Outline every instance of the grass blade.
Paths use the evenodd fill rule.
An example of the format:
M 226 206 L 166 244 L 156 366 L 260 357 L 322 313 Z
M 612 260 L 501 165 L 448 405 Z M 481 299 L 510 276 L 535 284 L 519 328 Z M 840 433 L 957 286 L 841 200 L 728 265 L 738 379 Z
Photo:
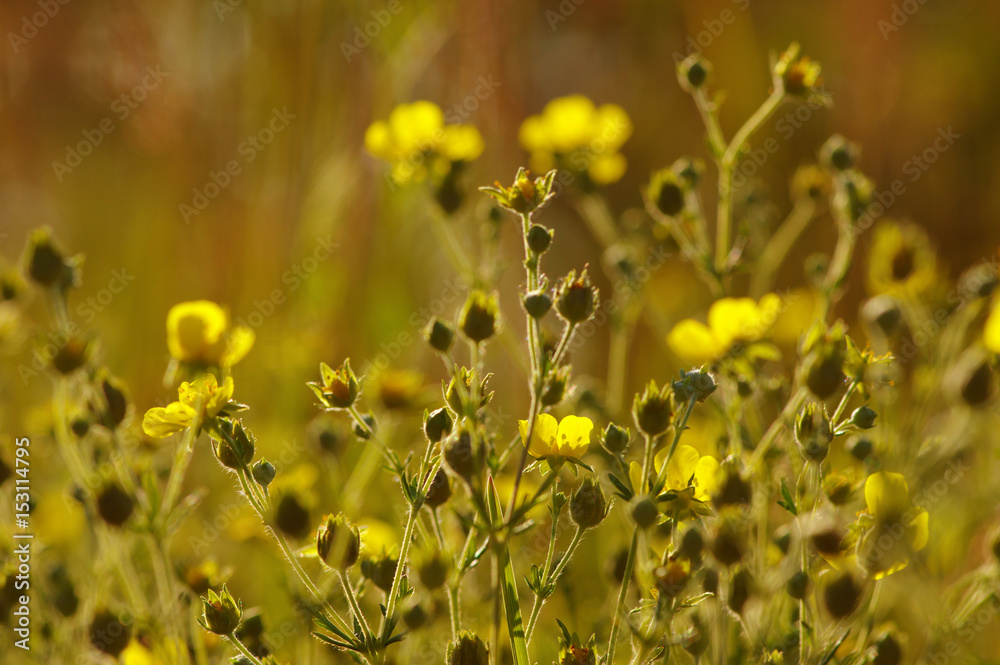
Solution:
M 498 560 L 498 566 L 501 571 L 501 595 L 504 607 L 511 644 L 514 665 L 531 665 L 528 655 L 524 629 L 516 586 L 517 582 L 507 542 L 495 543 Z M 499 498 L 492 477 L 488 483 L 488 506 L 491 520 L 494 525 L 499 524 L 503 519 Z M 493 648 L 499 648 L 497 644 Z

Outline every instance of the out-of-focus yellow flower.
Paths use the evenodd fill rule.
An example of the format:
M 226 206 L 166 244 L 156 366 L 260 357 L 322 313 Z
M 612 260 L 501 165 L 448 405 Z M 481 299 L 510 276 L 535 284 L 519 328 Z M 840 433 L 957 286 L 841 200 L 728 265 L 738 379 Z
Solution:
M 1000 354 L 1000 301 L 993 308 L 985 324 L 983 335 L 983 342 L 987 349 L 993 353 Z
M 530 164 L 533 171 L 543 174 L 553 168 L 565 169 L 575 173 L 585 173 L 594 184 L 601 185 L 613 183 L 622 177 L 626 169 L 626 158 L 617 151 L 632 134 L 632 123 L 626 112 L 619 105 L 607 104 L 596 107 L 590 99 L 580 94 L 553 99 L 547 104 L 540 115 L 533 115 L 524 120 L 519 131 L 519 139 L 523 148 L 531 153 Z
M 160 661 L 156 659 L 153 653 L 133 638 L 119 656 L 120 663 L 123 665 L 158 665 Z
M 928 237 L 922 228 L 912 224 L 905 224 L 893 221 L 880 222 L 873 231 L 873 242 L 869 261 L 868 288 L 873 295 L 882 294 L 901 295 L 913 298 L 924 296 L 939 286 L 939 274 L 937 257 Z
M 800 341 L 801 336 L 811 329 L 816 319 L 818 300 L 814 290 L 802 288 L 793 290 L 785 296 L 785 306 L 778 316 L 771 331 L 770 338 L 775 344 L 785 347 L 797 347 Z
M 456 124 L 446 125 L 444 114 L 436 104 L 428 101 L 417 101 L 412 103 L 399 105 L 391 111 L 387 121 L 375 121 L 367 128 L 364 139 L 366 148 L 371 154 L 390 163 L 394 180 L 399 183 L 424 180 L 430 175 L 439 178 L 446 176 L 455 164 L 474 160 L 483 152 L 484 142 L 477 128 L 471 125 Z
M 720 464 L 714 457 L 701 454 L 691 446 L 682 444 L 677 447 L 667 466 L 665 484 L 660 496 L 665 498 L 672 503 L 664 510 L 668 515 L 676 509 L 680 515 L 686 514 L 689 508 L 697 512 L 703 512 L 698 504 L 707 503 L 719 483 Z M 641 464 L 632 461 L 629 468 L 629 475 L 633 488 L 639 490 L 642 473 Z M 654 458 L 654 470 L 658 475 L 662 470 L 669 448 L 662 448 Z
M 212 367 L 228 367 L 241 361 L 253 346 L 255 339 L 253 330 L 243 325 L 230 329 L 229 315 L 224 308 L 211 301 L 200 300 L 180 303 L 170 309 L 167 319 L 167 338 L 169 351 L 175 360 L 194 365 Z
M 183 382 L 178 390 L 179 400 L 170 404 L 166 407 L 156 407 L 147 411 L 143 419 L 143 431 L 149 436 L 155 438 L 163 438 L 193 426 L 197 423 L 216 416 L 229 402 L 233 395 L 234 385 L 231 377 L 226 377 L 221 387 L 214 375 L 206 374 L 191 382 Z
M 565 417 L 559 423 L 551 414 L 539 414 L 536 418 L 530 442 L 526 444 L 530 455 L 537 458 L 551 457 L 555 456 L 579 460 L 587 451 L 593 424 L 589 418 L 570 415 Z M 523 442 L 527 440 L 528 421 L 522 419 L 519 423 L 519 431 Z
M 765 358 L 774 358 L 778 350 L 770 344 L 760 342 L 770 331 L 783 308 L 781 299 L 776 294 L 766 294 L 758 303 L 750 298 L 723 298 L 715 302 L 709 309 L 707 325 L 692 319 L 685 319 L 676 324 L 667 337 L 668 344 L 675 353 L 688 361 L 698 365 L 722 359 L 737 342 L 747 345 L 743 350 L 744 355 Z
M 910 554 L 925 548 L 929 537 L 929 516 L 925 509 L 911 506 L 907 482 L 902 474 L 887 472 L 877 472 L 867 478 L 864 492 L 867 506 L 867 510 L 859 515 L 858 526 L 860 530 L 856 548 L 858 563 L 872 574 L 875 579 L 879 579 L 906 567 Z

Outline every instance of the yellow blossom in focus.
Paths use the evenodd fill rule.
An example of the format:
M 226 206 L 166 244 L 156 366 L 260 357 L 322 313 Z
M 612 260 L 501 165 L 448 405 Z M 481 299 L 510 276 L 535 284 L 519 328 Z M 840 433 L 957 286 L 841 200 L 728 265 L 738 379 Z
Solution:
M 454 164 L 472 161 L 483 152 L 484 144 L 478 129 L 471 125 L 456 124 L 446 125 L 444 114 L 436 104 L 428 101 L 417 101 L 409 104 L 402 104 L 394 108 L 386 121 L 375 121 L 367 128 L 364 139 L 366 149 L 373 155 L 392 164 L 392 178 L 399 183 L 425 180 L 429 175 L 441 179 L 450 172 Z
M 565 417 L 559 422 L 549 414 L 539 414 L 536 419 L 528 449 L 529 454 L 537 458 L 557 456 L 579 460 L 587 451 L 593 424 L 589 418 L 570 415 Z M 522 441 L 527 441 L 528 422 L 522 419 L 519 423 L 519 430 Z
M 696 512 L 703 512 L 699 505 L 709 501 L 712 493 L 718 486 L 720 471 L 720 464 L 714 457 L 700 454 L 694 447 L 682 444 L 677 447 L 667 466 L 665 483 L 660 496 L 671 502 L 664 511 L 669 514 L 676 509 L 681 516 L 690 509 Z M 637 492 L 641 482 L 642 470 L 640 464 L 633 461 L 629 468 L 629 476 L 633 487 Z M 654 470 L 657 475 L 661 472 L 669 449 L 663 448 L 654 456 Z
M 244 326 L 230 327 L 229 315 L 224 308 L 211 301 L 201 300 L 179 303 L 171 308 L 167 317 L 167 343 L 172 357 L 178 362 L 207 367 L 226 367 L 234 365 L 244 358 L 254 344 L 255 337 L 253 330 Z
M 530 165 L 533 172 L 544 173 L 555 167 L 586 174 L 591 182 L 597 185 L 609 184 L 621 179 L 626 169 L 626 158 L 617 151 L 632 134 L 632 123 L 625 111 L 616 104 L 604 104 L 597 108 L 590 99 L 579 94 L 552 99 L 539 115 L 528 116 L 519 129 L 519 139 L 523 148 L 531 153 Z
M 757 302 L 750 298 L 723 298 L 715 302 L 709 309 L 707 325 L 693 319 L 685 319 L 676 324 L 667 337 L 668 346 L 679 356 L 697 366 L 719 360 L 727 354 L 737 342 L 745 345 L 744 354 L 752 357 L 773 358 L 778 354 L 777 349 L 771 345 L 760 341 L 769 334 L 783 308 L 781 299 L 775 294 L 767 294 Z
M 232 378 L 228 376 L 220 387 L 214 375 L 206 374 L 191 382 L 183 382 L 178 390 L 179 399 L 165 407 L 156 407 L 147 411 L 143 419 L 143 431 L 152 438 L 164 438 L 202 422 L 206 419 L 215 417 L 229 402 L 232 397 L 234 386 Z

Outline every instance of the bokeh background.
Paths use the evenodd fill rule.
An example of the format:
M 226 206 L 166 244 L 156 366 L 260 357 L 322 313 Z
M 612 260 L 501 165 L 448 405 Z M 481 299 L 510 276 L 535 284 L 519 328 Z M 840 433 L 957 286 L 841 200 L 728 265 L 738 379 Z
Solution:
M 467 171 L 468 186 L 509 180 L 528 157 L 516 141 L 519 123 L 554 97 L 576 93 L 623 106 L 634 122 L 634 134 L 622 149 L 630 164 L 624 178 L 606 190 L 616 216 L 641 220 L 639 191 L 652 171 L 683 155 L 706 157 L 701 123 L 691 99 L 677 85 L 673 62 L 697 43 L 714 66 L 713 86 L 726 92 L 720 121 L 729 137 L 766 97 L 770 83 L 768 56 L 796 40 L 821 64 L 832 107 L 813 111 L 789 137 L 778 124 L 791 105 L 763 127 L 755 144 L 773 135 L 781 146 L 755 178 L 781 214 L 789 207 L 788 178 L 835 131 L 862 145 L 862 168 L 882 190 L 901 177 L 907 185 L 887 215 L 912 219 L 925 228 L 953 274 L 993 254 L 1000 243 L 1000 122 L 1000 94 L 993 82 L 1000 59 L 1000 3 L 986 1 L 762 0 L 470 2 L 426 0 L 249 2 L 238 0 L 71 0 L 34 31 L 24 22 L 42 10 L 36 2 L 6 0 L 0 7 L 0 257 L 15 264 L 31 228 L 48 224 L 66 251 L 86 254 L 83 285 L 71 303 L 71 318 L 101 336 L 101 360 L 127 382 L 139 413 L 171 396 L 161 383 L 167 359 L 164 320 L 172 303 L 201 298 L 215 300 L 256 329 L 257 345 L 236 371 L 237 398 L 254 406 L 249 418 L 267 451 L 293 450 L 292 465 L 316 452 L 307 427 L 317 413 L 303 382 L 314 379 L 320 359 L 335 364 L 348 355 L 359 368 L 380 354 L 424 376 L 418 407 L 431 403 L 443 369 L 420 343 L 400 343 L 401 333 L 418 338 L 410 317 L 449 289 L 455 277 L 427 226 L 432 204 L 424 188 L 391 188 L 383 165 L 363 151 L 364 128 L 401 102 L 429 99 L 482 131 L 487 151 Z M 32 360 L 31 342 L 7 345 L 0 376 L 0 432 L 20 433 L 44 428 L 51 385 L 44 374 L 27 377 L 18 369 Z M 543 220 L 557 231 L 558 248 L 547 264 L 552 274 L 600 261 L 600 250 L 572 208 L 557 201 Z M 631 390 L 649 378 L 674 375 L 678 363 L 640 325 L 627 378 Z M 678 317 L 704 311 L 706 298 L 677 259 L 653 276 L 649 289 L 678 300 Z M 832 245 L 836 231 L 830 223 L 814 225 L 779 278 L 781 287 L 802 282 L 802 257 Z M 521 413 L 527 401 L 518 376 L 496 346 L 500 413 Z M 949 128 L 960 136 L 914 183 L 906 164 Z M 469 246 L 475 242 L 486 207 L 474 192 L 456 223 Z M 233 159 L 240 169 L 196 215 L 183 211 Z M 207 451 L 201 452 L 191 482 L 224 487 Z M 865 285 L 857 265 L 840 313 L 851 322 Z M 28 309 L 31 337 L 45 335 L 45 303 L 37 296 Z M 512 286 L 520 277 L 512 228 L 503 233 L 512 260 L 504 278 Z M 606 363 L 584 358 L 574 363 L 600 385 Z M 244 143 L 277 118 L 273 140 L 257 149 Z M 605 330 L 590 340 L 595 358 L 604 358 Z M 216 553 L 225 564 L 243 566 L 232 549 Z M 392 4 L 397 11 L 385 25 L 369 28 Z M 520 312 L 507 301 L 508 319 L 520 331 Z M 400 426 L 415 428 L 417 411 L 400 417 Z M 92 144 L 78 162 L 71 154 L 83 142 Z M 485 80 L 490 90 L 483 100 L 474 96 Z

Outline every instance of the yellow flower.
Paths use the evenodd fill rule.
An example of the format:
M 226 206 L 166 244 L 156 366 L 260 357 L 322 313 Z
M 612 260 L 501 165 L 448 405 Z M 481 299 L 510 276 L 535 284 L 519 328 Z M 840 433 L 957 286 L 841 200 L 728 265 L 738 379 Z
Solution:
M 669 514 L 676 509 L 682 515 L 690 508 L 699 511 L 697 504 L 705 503 L 710 500 L 712 492 L 718 487 L 721 466 L 715 458 L 707 455 L 703 456 L 693 447 L 681 444 L 676 449 L 667 466 L 665 483 L 661 495 L 672 502 L 664 511 Z M 634 490 L 639 491 L 642 472 L 641 465 L 636 462 L 631 462 L 629 470 L 629 476 Z M 669 448 L 663 448 L 654 457 L 655 474 L 661 473 Z
M 685 319 L 676 324 L 667 337 L 668 344 L 677 355 L 697 365 L 722 359 L 737 342 L 749 344 L 744 351 L 748 355 L 765 358 L 773 358 L 778 350 L 770 344 L 759 343 L 769 332 L 783 309 L 781 299 L 776 294 L 766 294 L 758 303 L 750 298 L 723 298 L 715 302 L 709 309 L 707 325 L 692 319 Z
M 985 323 L 983 335 L 983 342 L 987 349 L 993 353 L 1000 354 L 1000 301 L 993 308 Z
M 178 390 L 179 400 L 170 404 L 166 407 L 156 407 L 147 411 L 143 419 L 143 430 L 149 436 L 155 438 L 164 438 L 202 422 L 206 419 L 215 417 L 229 402 L 233 394 L 234 386 L 232 378 L 228 376 L 220 387 L 215 375 L 207 374 L 191 382 L 183 382 Z
M 227 367 L 235 364 L 245 357 L 254 344 L 255 338 L 254 332 L 248 327 L 240 326 L 230 329 L 229 315 L 222 307 L 211 301 L 201 300 L 179 303 L 170 309 L 167 319 L 167 340 L 170 353 L 179 362 L 212 367 Z
M 522 147 L 531 153 L 530 165 L 533 171 L 541 173 L 557 168 L 586 174 L 594 184 L 601 185 L 612 183 L 620 179 L 626 170 L 626 160 L 618 151 L 632 133 L 631 119 L 619 105 L 605 104 L 597 108 L 590 99 L 581 95 L 572 95 L 551 100 L 540 115 L 529 116 L 520 126 L 519 139 Z
M 935 252 L 926 233 L 915 225 L 891 221 L 878 224 L 874 230 L 867 280 L 869 291 L 874 295 L 880 294 L 905 295 L 912 298 L 926 295 L 938 286 L 938 264 Z
M 551 414 L 539 414 L 536 419 L 530 442 L 527 446 L 529 454 L 537 458 L 556 456 L 574 459 L 580 459 L 587 451 L 593 424 L 589 418 L 570 415 L 565 417 L 559 423 Z M 522 419 L 519 423 L 519 431 L 523 442 L 527 440 L 528 421 Z
M 867 510 L 859 516 L 858 526 L 861 532 L 857 542 L 857 555 L 859 563 L 872 574 L 876 580 L 903 569 L 907 565 L 910 553 L 921 550 L 926 546 L 929 536 L 929 516 L 925 509 L 911 506 L 907 482 L 902 474 L 886 472 L 878 472 L 869 476 L 865 484 L 865 495 Z
M 446 125 L 443 111 L 430 101 L 417 101 L 410 104 L 401 104 L 392 110 L 387 121 L 375 121 L 367 128 L 364 139 L 366 148 L 371 154 L 392 164 L 392 176 L 396 182 L 422 181 L 430 174 L 440 178 L 448 174 L 454 163 L 474 161 L 483 151 L 485 145 L 479 132 L 473 125 Z

